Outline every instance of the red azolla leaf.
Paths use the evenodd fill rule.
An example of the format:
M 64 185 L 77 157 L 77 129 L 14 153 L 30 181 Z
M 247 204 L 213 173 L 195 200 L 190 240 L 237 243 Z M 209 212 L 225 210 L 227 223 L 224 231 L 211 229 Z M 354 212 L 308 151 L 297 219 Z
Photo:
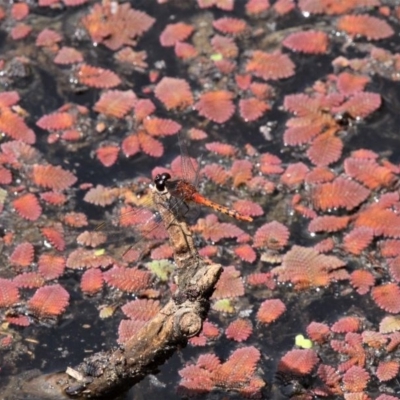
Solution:
M 394 32 L 390 25 L 385 21 L 375 17 L 368 15 L 345 15 L 337 20 L 337 26 L 339 30 L 343 30 L 350 35 L 353 36 L 359 35 L 364 36 L 371 40 L 377 40 L 385 38 L 392 36 Z
M 309 337 L 312 341 L 316 342 L 321 344 L 327 342 L 330 332 L 329 326 L 323 323 L 313 322 L 312 322 L 307 326 L 306 330 Z
M 184 60 L 193 59 L 191 58 L 197 57 L 198 53 L 197 49 L 192 45 L 188 43 L 184 42 L 177 42 L 174 48 L 176 56 Z
M 215 183 L 221 185 L 225 183 L 230 177 L 230 174 L 219 164 L 209 163 L 211 164 L 206 165 L 201 171 L 201 173 L 205 175 L 208 179 L 212 180 Z
M 376 349 L 380 349 L 384 347 L 388 342 L 388 338 L 383 334 L 379 332 L 366 330 L 362 332 L 362 337 L 363 343 L 369 345 L 367 346 L 372 347 Z
M 192 128 L 188 130 L 187 135 L 188 139 L 194 141 L 206 139 L 208 136 L 208 135 L 204 130 L 195 128 Z
M 243 347 L 233 352 L 227 361 L 219 366 L 214 372 L 213 380 L 219 385 L 234 388 L 244 384 L 250 379 L 254 372 L 261 355 L 259 351 L 255 347 L 251 346 L 249 347 Z
M 6 107 L 10 107 L 18 103 L 20 99 L 18 92 L 14 91 L 8 91 L 0 93 L 0 108 Z M 19 3 L 17 4 L 21 4 L 23 3 Z
M 232 38 L 224 36 L 219 35 L 215 35 L 211 40 L 211 44 L 215 53 L 219 54 L 225 59 L 229 58 L 233 59 L 237 57 L 238 53 L 238 48 L 235 42 Z
M 21 196 L 16 199 L 12 202 L 13 206 L 17 212 L 21 217 L 31 221 L 35 221 L 39 218 L 42 212 L 42 209 L 36 196 L 32 193 L 28 193 Z
M 350 281 L 353 287 L 356 288 L 357 292 L 361 295 L 366 294 L 375 283 L 375 279 L 371 272 L 370 272 L 366 270 L 356 270 L 351 273 L 350 277 Z
M 227 156 L 229 157 L 235 155 L 235 154 L 237 150 L 234 146 L 229 144 L 218 142 L 210 142 L 205 145 L 206 149 L 210 151 L 223 156 Z
M 78 6 L 84 4 L 85 4 L 90 0 L 62 0 L 65 5 L 68 6 Z
M 105 267 L 109 266 L 112 262 L 111 256 L 103 255 L 98 255 L 95 250 L 76 249 L 70 253 L 67 259 L 66 264 L 67 267 L 72 269 L 91 268 Z
M 274 90 L 272 86 L 266 83 L 258 82 L 252 82 L 250 85 L 250 89 L 251 93 L 258 99 L 261 100 L 266 100 L 271 98 L 274 94 Z
M 303 183 L 306 176 L 309 171 L 308 167 L 304 163 L 300 162 L 298 163 L 290 164 L 281 176 L 280 178 L 280 182 L 291 188 L 298 186 Z
M 148 135 L 145 132 L 141 131 L 137 133 L 137 141 L 138 139 L 140 149 L 146 154 L 153 157 L 160 157 L 162 156 L 164 152 L 164 148 L 161 142 L 153 137 Z M 127 150 L 134 150 L 134 146 L 132 146 Z M 129 139 L 132 141 L 131 144 L 133 144 L 133 140 L 134 139 Z
M 304 181 L 308 184 L 314 184 L 328 182 L 333 180 L 336 176 L 334 172 L 333 171 L 326 167 L 316 167 L 310 171 L 307 175 Z
M 57 284 L 56 285 L 46 286 L 39 288 L 28 302 L 28 306 L 35 316 L 39 318 L 54 317 L 60 315 L 65 309 L 69 303 L 69 294 L 61 285 Z
M 51 280 L 57 278 L 63 274 L 65 268 L 66 262 L 64 257 L 56 255 L 50 254 L 43 254 L 39 257 L 38 264 L 38 269 L 39 273 L 43 276 L 43 278 L 47 280 Z
M 205 8 L 209 8 L 213 6 L 215 6 L 220 9 L 228 11 L 232 11 L 234 7 L 234 0 L 197 0 L 197 5 L 198 3 L 199 8 L 203 9 Z
M 255 261 L 257 256 L 255 252 L 250 245 L 246 244 L 240 246 L 238 246 L 234 248 L 234 253 L 242 260 L 247 262 L 252 263 Z
M 42 117 L 36 122 L 36 125 L 43 129 L 48 130 L 62 130 L 67 129 L 72 127 L 74 123 L 74 117 L 70 113 L 64 112 L 59 112 L 57 113 L 49 114 Z
M 41 232 L 44 237 L 53 245 L 53 247 L 62 252 L 65 248 L 65 242 L 63 228 L 61 224 L 58 223 L 53 226 L 50 226 L 41 228 Z
M 366 84 L 370 82 L 370 77 L 363 75 L 358 75 L 352 74 L 348 72 L 343 72 L 338 75 L 336 82 L 337 89 L 343 94 L 347 96 L 363 91 L 366 85 Z
M 190 25 L 182 22 L 180 22 L 173 24 L 168 24 L 163 31 L 160 36 L 160 41 L 161 45 L 166 47 L 173 46 L 178 42 L 186 40 L 192 33 L 194 28 Z
M 355 222 L 355 227 L 368 227 L 374 230 L 374 235 L 376 236 L 383 235 L 391 237 L 400 237 L 400 219 L 398 215 L 392 211 L 387 209 L 382 209 L 378 204 L 374 204 L 359 213 Z
M 258 248 L 261 247 L 265 247 L 272 250 L 279 250 L 287 245 L 290 234 L 288 228 L 284 225 L 276 221 L 273 221 L 262 226 L 256 231 L 254 238 L 254 247 Z
M 34 144 L 36 139 L 35 134 L 32 130 L 28 128 L 23 119 L 17 114 L 13 112 L 10 108 L 6 107 L 0 107 L 0 131 L 14 139 L 24 142 L 28 144 Z
M 336 136 L 332 135 L 332 132 L 328 132 L 318 136 L 316 139 L 314 139 L 310 147 L 307 152 L 308 157 L 315 165 L 320 166 L 326 166 L 338 160 L 342 154 L 343 144 L 342 140 Z
M 388 361 L 380 361 L 377 368 L 376 373 L 376 375 L 381 383 L 382 382 L 388 381 L 394 378 L 398 374 L 400 365 L 398 361 L 390 360 Z
M 62 47 L 61 47 L 54 59 L 54 63 L 62 65 L 67 65 L 72 64 L 79 63 L 83 62 L 83 56 L 81 52 L 76 49 L 71 47 L 64 46 Z
M 201 333 L 205 335 L 208 338 L 214 338 L 218 337 L 220 332 L 219 331 L 218 326 L 214 324 L 207 320 L 205 321 L 204 321 Z
M 283 256 L 282 266 L 277 267 L 272 270 L 273 274 L 278 276 L 278 281 L 283 282 L 292 282 L 297 289 L 301 289 L 316 286 L 324 286 L 328 285 L 332 278 L 329 274 L 333 271 L 343 267 L 346 264 L 341 260 L 333 256 L 328 256 L 323 254 L 319 254 L 315 249 L 298 246 L 293 246 L 291 250 Z
M 88 225 L 88 221 L 86 215 L 82 213 L 72 212 L 68 213 L 66 213 L 64 217 L 64 222 L 68 225 L 74 227 L 81 227 L 86 226 Z
M 17 286 L 14 282 L 11 281 L 6 279 L 0 278 L 0 308 L 10 307 L 11 306 L 18 302 L 19 298 L 19 292 Z
M 233 163 L 230 171 L 233 179 L 233 184 L 236 188 L 242 184 L 246 184 L 252 177 L 252 173 L 253 163 L 252 163 L 248 160 L 235 160 Z
M 4 185 L 6 184 L 10 184 L 12 181 L 12 175 L 10 170 L 1 166 L 0 167 L 0 184 Z
M 46 202 L 53 205 L 57 206 L 61 206 L 62 205 L 67 201 L 67 196 L 62 193 L 50 191 L 49 192 L 45 192 L 40 194 L 40 198 Z
M 121 320 L 118 330 L 118 342 L 121 346 L 122 345 L 127 342 L 130 338 L 137 334 L 137 333 L 146 323 L 146 321 Z
M 331 238 L 329 237 L 315 244 L 313 248 L 320 253 L 326 253 L 331 252 L 336 246 L 336 242 Z
M 232 101 L 233 94 L 231 92 L 224 90 L 218 90 L 216 91 L 212 91 L 206 92 L 202 94 L 199 100 L 194 107 L 200 115 L 205 117 L 215 122 L 219 123 L 223 123 L 227 121 L 233 115 L 234 111 L 234 105 Z
M 11 264 L 21 267 L 27 267 L 33 262 L 34 256 L 34 248 L 32 244 L 28 242 L 23 242 L 25 243 L 20 243 L 14 250 L 12 254 L 10 256 L 10 260 Z
M 246 99 L 241 99 L 239 102 L 239 107 L 240 115 L 244 120 L 246 122 L 257 120 L 259 118 L 266 112 L 264 111 L 270 110 L 270 106 L 266 103 L 256 98 L 248 98 Z
M 294 74 L 295 66 L 288 56 L 279 52 L 269 53 L 257 50 L 253 52 L 251 59 L 248 62 L 246 66 L 246 72 L 250 72 L 254 75 L 261 78 L 265 80 L 274 80 L 286 78 L 290 77 Z
M 28 4 L 24 3 L 14 3 L 12 6 L 11 10 L 11 14 L 12 18 L 18 21 L 25 19 L 28 16 L 29 12 L 29 8 Z
M 260 169 L 262 173 L 267 174 L 279 174 L 283 172 L 283 169 L 281 165 L 282 161 L 276 156 L 272 154 L 266 153 L 265 153 L 261 155 L 259 160 L 260 164 Z
M 139 135 L 135 134 L 134 134 L 127 136 L 123 141 L 121 147 L 122 150 L 125 155 L 125 156 L 130 157 L 138 153 L 139 153 L 140 150 Z
M 18 316 L 7 316 L 5 319 L 8 323 L 19 326 L 26 327 L 30 325 L 30 318 L 29 320 L 28 316 L 23 315 L 20 315 Z
M 136 96 L 132 90 L 121 91 L 119 90 L 108 90 L 110 91 L 103 92 L 100 98 L 93 107 L 94 111 L 113 117 L 120 118 L 124 117 L 134 106 L 137 100 Z
M 204 219 L 199 219 L 198 223 L 194 228 L 195 231 L 201 232 L 204 239 L 209 240 L 216 242 L 224 238 L 230 238 L 239 237 L 244 234 L 243 230 L 242 230 L 235 225 L 230 223 L 220 223 L 215 215 L 211 214 Z
M 371 159 L 360 158 L 350 157 L 345 160 L 344 165 L 345 170 L 346 174 L 362 183 L 366 186 L 371 189 L 375 189 L 381 187 L 386 187 L 390 185 L 394 181 L 395 177 L 391 170 L 385 167 L 379 165 L 375 160 Z
M 35 44 L 40 47 L 50 47 L 59 42 L 62 40 L 62 36 L 57 32 L 51 29 L 45 28 L 38 35 Z
M 168 110 L 173 109 L 185 109 L 193 104 L 193 97 L 187 80 L 168 77 L 164 77 L 157 85 L 154 91 L 155 95 L 164 105 Z
M 239 89 L 244 91 L 250 88 L 251 80 L 252 79 L 250 74 L 236 74 L 235 77 L 235 82 Z
M 348 316 L 350 317 L 344 317 L 340 319 L 333 324 L 331 328 L 332 332 L 338 333 L 357 332 L 360 328 L 360 322 L 359 318 Z
M 244 32 L 246 30 L 247 26 L 246 22 L 244 20 L 236 18 L 224 17 L 213 21 L 213 27 L 223 33 L 237 35 Z
M 263 323 L 268 324 L 276 320 L 286 311 L 286 307 L 284 303 L 279 299 L 267 299 L 261 304 L 256 317 L 258 321 Z
M 346 228 L 349 222 L 350 218 L 346 216 L 341 217 L 333 216 L 320 216 L 313 219 L 310 223 L 308 228 L 310 232 L 314 233 L 319 232 L 335 232 Z
M 316 136 L 322 131 L 323 125 L 320 121 L 309 121 L 311 122 L 305 125 L 296 126 L 292 126 L 287 128 L 284 133 L 284 141 L 285 145 L 295 146 L 297 145 L 309 143 Z
M 102 43 L 112 50 L 117 50 L 125 44 L 131 46 L 137 43 L 133 40 L 148 30 L 153 24 L 155 20 L 144 12 L 138 10 L 132 9 L 130 3 L 125 3 L 119 4 L 115 7 L 111 7 L 110 4 L 102 4 L 98 3 L 93 6 L 90 13 L 82 19 L 82 23 L 88 31 L 91 37 L 93 42 Z
M 268 273 L 255 273 L 247 276 L 247 283 L 252 286 L 257 286 L 264 285 L 270 289 L 272 290 L 276 287 L 275 282 L 272 276 L 272 274 Z
M 208 353 L 206 354 L 201 354 L 197 360 L 196 366 L 200 368 L 203 368 L 211 372 L 216 370 L 221 364 L 221 362 L 217 356 L 213 354 Z
M 330 394 L 335 393 L 339 395 L 343 394 L 342 393 L 342 390 L 340 386 L 341 381 L 341 377 L 339 373 L 336 369 L 331 366 L 323 364 L 320 364 L 317 371 L 318 377 L 328 386 L 330 393 Z
M 29 35 L 32 30 L 32 27 L 29 25 L 24 23 L 20 23 L 15 26 L 12 29 L 10 33 L 13 40 L 18 40 L 23 39 Z
M 279 362 L 278 367 L 278 371 L 286 373 L 293 373 L 297 375 L 304 375 L 309 374 L 319 361 L 319 357 L 315 351 L 310 349 L 295 349 L 288 352 L 283 356 Z
M 205 393 L 210 391 L 214 388 L 214 383 L 212 379 L 212 373 L 208 370 L 207 366 L 199 365 L 190 365 L 183 368 L 179 371 L 180 376 L 183 378 L 180 383 L 178 389 L 187 392 L 191 393 L 193 392 L 197 394 L 201 393 Z M 198 358 L 200 362 L 200 360 L 201 356 Z
M 367 149 L 361 149 L 355 150 L 351 152 L 351 156 L 355 158 L 370 159 L 376 159 L 380 156 L 377 153 L 371 150 Z
M 295 113 L 297 117 L 305 117 L 317 114 L 320 108 L 321 104 L 319 99 L 311 97 L 305 94 L 301 93 L 302 94 L 296 94 L 286 95 L 284 99 L 284 106 L 285 110 Z
M 107 238 L 107 237 L 104 232 L 96 231 L 84 231 L 78 236 L 76 240 L 79 245 L 83 246 L 92 247 L 94 248 L 106 242 Z
M 96 156 L 99 161 L 106 167 L 110 167 L 110 166 L 114 165 L 118 158 L 119 148 L 117 145 L 106 145 L 101 147 L 96 150 Z
M 41 165 L 35 164 L 33 167 L 33 181 L 36 185 L 55 190 L 63 190 L 73 185 L 77 180 L 76 176 L 69 171 L 63 169 L 59 166 L 47 165 Z
M 377 286 L 373 287 L 371 291 L 371 295 L 377 305 L 382 309 L 390 313 L 394 313 L 395 314 L 400 312 L 400 303 L 398 300 L 400 297 L 400 290 L 397 284 L 393 283 L 384 284 Z
M 238 200 L 233 204 L 233 208 L 240 213 L 247 216 L 260 216 L 264 214 L 264 212 L 261 206 L 260 205 L 249 200 Z
M 356 182 L 344 178 L 340 176 L 332 182 L 321 184 L 311 190 L 312 200 L 315 208 L 326 211 L 327 210 L 342 207 L 351 210 L 363 202 L 369 195 L 370 191 Z
M 353 366 L 347 370 L 343 377 L 344 390 L 350 392 L 361 392 L 365 389 L 370 378 L 370 376 L 367 371 L 363 368 L 359 366 Z
M 390 274 L 392 277 L 396 282 L 400 282 L 400 256 L 397 256 L 397 257 L 389 261 L 389 268 Z
M 129 318 L 135 320 L 148 321 L 154 317 L 161 309 L 160 303 L 158 300 L 144 299 L 137 299 L 129 302 L 125 304 L 122 308 L 123 313 Z
M 43 286 L 44 282 L 45 282 L 43 278 L 39 273 L 35 272 L 26 272 L 16 276 L 13 280 L 14 283 L 20 288 L 30 288 L 28 289 L 37 288 Z
M 373 229 L 366 227 L 359 227 L 355 228 L 347 234 L 345 236 L 343 240 L 344 249 L 349 252 L 353 254 L 358 255 L 372 242 L 373 238 L 373 233 L 374 235 Z
M 110 70 L 84 64 L 79 67 L 76 74 L 77 78 L 81 84 L 91 87 L 98 88 L 112 88 L 119 85 L 121 82 L 120 78 L 113 72 Z
M 232 266 L 228 267 L 224 267 L 223 271 L 216 285 L 215 286 L 215 290 L 212 296 L 212 299 L 231 298 L 242 296 L 244 295 L 244 287 L 242 279 L 239 271 L 235 269 L 235 267 Z
M 309 54 L 324 54 L 327 52 L 328 44 L 328 36 L 324 31 L 319 31 L 309 30 L 311 31 L 297 32 L 293 33 L 288 36 L 283 40 L 282 44 L 286 47 L 292 50 Z
M 400 240 L 386 240 L 379 242 L 380 250 L 382 257 L 395 257 L 399 255 L 400 255 Z
M 228 327 L 226 328 L 225 333 L 228 339 L 231 339 L 240 342 L 247 340 L 247 339 L 251 334 L 253 330 L 252 325 L 250 321 L 245 319 L 238 319 L 230 323 Z
M 156 109 L 154 103 L 149 99 L 139 99 L 134 106 L 134 110 L 135 118 L 138 122 L 143 120 L 147 117 L 151 115 L 155 110 Z
M 159 260 L 173 257 L 173 250 L 169 244 L 165 244 L 160 246 L 159 246 L 151 251 L 151 259 L 154 260 Z
M 381 105 L 381 98 L 380 94 L 376 93 L 365 92 L 361 92 L 355 94 L 351 97 L 345 102 L 338 107 L 334 109 L 334 112 L 339 113 L 343 113 L 347 112 L 354 118 L 365 118 L 371 114 L 378 109 Z
M 210 258 L 215 257 L 218 253 L 219 249 L 218 246 L 207 245 L 199 249 L 199 253 L 202 257 L 206 258 Z
M 137 268 L 133 268 L 113 267 L 113 268 L 103 273 L 104 281 L 111 286 L 123 291 L 134 293 L 138 292 L 141 290 L 146 289 L 149 285 L 151 276 L 149 272 L 141 270 Z
M 93 269 L 86 270 L 83 274 L 81 280 L 80 286 L 83 293 L 91 295 L 100 291 L 103 285 L 103 277 L 102 272 L 100 269 L 96 268 L 91 268 Z
M 178 123 L 170 119 L 164 119 L 155 117 L 151 118 L 144 119 L 143 124 L 144 128 L 150 135 L 158 137 L 159 136 L 174 135 L 180 130 L 182 126 Z
M 248 0 L 246 4 L 246 14 L 254 16 L 256 16 L 260 14 L 269 9 L 270 5 L 269 0 Z

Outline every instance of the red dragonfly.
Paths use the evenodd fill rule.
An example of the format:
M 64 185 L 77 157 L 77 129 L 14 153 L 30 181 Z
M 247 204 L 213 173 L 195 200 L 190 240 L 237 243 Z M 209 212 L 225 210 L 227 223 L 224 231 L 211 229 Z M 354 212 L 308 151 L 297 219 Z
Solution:
M 193 202 L 213 209 L 219 212 L 223 213 L 239 220 L 250 222 L 254 220 L 249 216 L 243 215 L 235 210 L 219 204 L 205 197 L 198 192 L 195 185 L 184 179 L 170 180 L 172 176 L 168 173 L 164 173 L 156 176 L 154 180 L 157 190 L 162 191 L 166 188 L 171 195 L 187 203 Z
M 194 166 L 187 149 L 186 142 L 182 136 L 178 135 L 181 154 L 181 160 L 182 178 L 171 180 L 171 175 L 168 173 L 159 174 L 155 177 L 154 182 L 157 190 L 162 191 L 166 188 L 171 195 L 176 198 L 185 203 L 194 203 L 211 208 L 219 212 L 223 213 L 239 220 L 250 222 L 254 220 L 249 216 L 244 215 L 235 210 L 219 204 L 207 198 L 199 193 L 197 189 L 198 185 L 200 165 L 196 168 Z

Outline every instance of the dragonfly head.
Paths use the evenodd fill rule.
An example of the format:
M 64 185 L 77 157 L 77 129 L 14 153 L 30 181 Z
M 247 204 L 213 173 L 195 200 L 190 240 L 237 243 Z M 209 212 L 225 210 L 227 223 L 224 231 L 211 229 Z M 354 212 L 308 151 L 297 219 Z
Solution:
M 154 180 L 154 182 L 158 191 L 164 191 L 166 185 L 166 181 L 170 179 L 171 179 L 171 175 L 168 173 L 164 173 L 160 174 L 157 174 Z

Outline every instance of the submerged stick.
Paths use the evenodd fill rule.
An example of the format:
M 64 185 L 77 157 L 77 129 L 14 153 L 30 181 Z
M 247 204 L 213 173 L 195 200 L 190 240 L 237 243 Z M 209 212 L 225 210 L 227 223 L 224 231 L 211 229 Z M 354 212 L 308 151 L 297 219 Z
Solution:
M 175 294 L 153 319 L 144 326 L 122 346 L 115 351 L 99 352 L 85 359 L 77 366 L 62 372 L 43 375 L 25 376 L 14 377 L 10 383 L 3 391 L 4 399 L 21 399 L 28 395 L 31 400 L 35 398 L 43 400 L 49 399 L 109 399 L 126 391 L 146 376 L 157 372 L 158 366 L 162 364 L 179 348 L 187 344 L 187 340 L 200 332 L 209 308 L 209 299 L 222 270 L 220 264 L 209 264 L 200 257 L 194 245 L 192 234 L 184 219 L 175 206 L 171 208 L 171 202 L 175 201 L 164 187 L 161 191 L 153 187 L 153 199 L 162 218 L 169 235 L 171 245 L 174 251 L 174 258 L 177 266 L 175 279 L 178 288 Z

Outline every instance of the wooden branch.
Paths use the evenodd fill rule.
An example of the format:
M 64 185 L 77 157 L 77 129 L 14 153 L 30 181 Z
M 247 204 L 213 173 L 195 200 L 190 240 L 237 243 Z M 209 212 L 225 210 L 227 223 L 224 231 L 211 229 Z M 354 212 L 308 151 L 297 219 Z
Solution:
M 19 394 L 29 394 L 30 399 L 38 398 L 43 400 L 50 399 L 108 399 L 124 392 L 146 376 L 157 372 L 157 368 L 173 354 L 176 349 L 186 345 L 189 338 L 199 333 L 209 308 L 209 299 L 222 270 L 220 264 L 208 264 L 199 255 L 194 245 L 192 234 L 179 210 L 171 212 L 171 203 L 174 210 L 178 208 L 175 200 L 166 190 L 162 191 L 153 188 L 153 199 L 167 229 L 177 266 L 175 278 L 178 288 L 177 292 L 152 320 L 143 327 L 121 347 L 114 351 L 100 352 L 87 358 L 77 366 L 62 372 L 26 378 L 16 377 L 5 390 L 14 393 L 12 399 L 16 399 L 15 385 L 19 384 Z

